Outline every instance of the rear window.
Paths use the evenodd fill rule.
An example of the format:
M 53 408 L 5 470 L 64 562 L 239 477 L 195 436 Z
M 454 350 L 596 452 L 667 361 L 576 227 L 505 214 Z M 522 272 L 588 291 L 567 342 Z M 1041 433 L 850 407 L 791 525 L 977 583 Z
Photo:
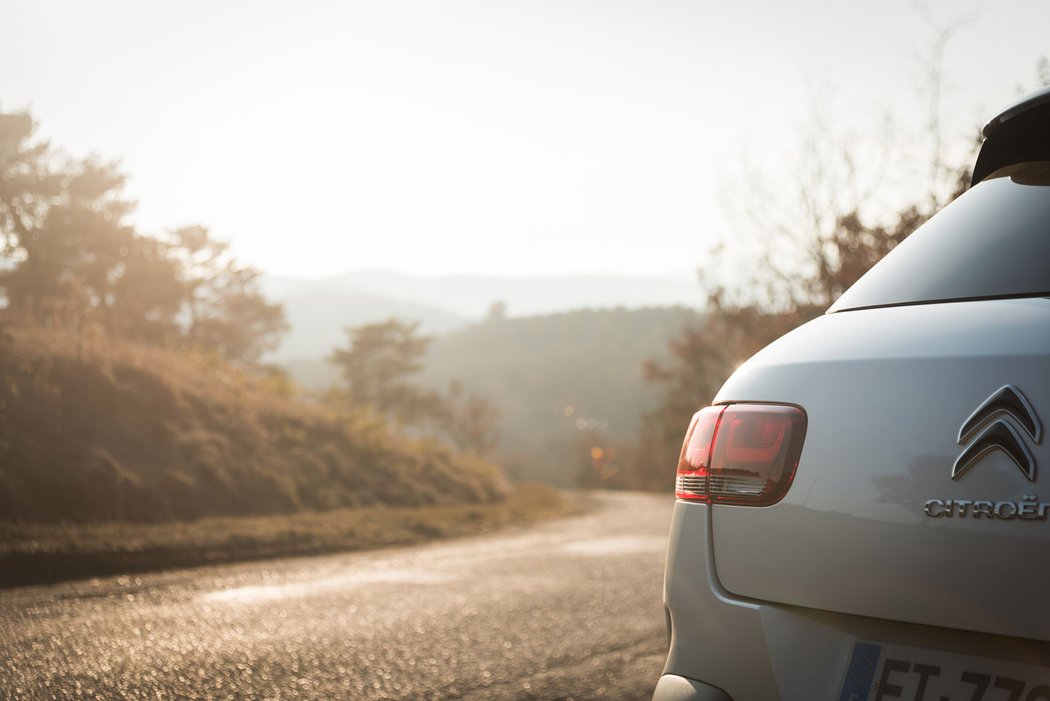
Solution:
M 995 174 L 972 188 L 920 227 L 852 286 L 832 305 L 829 312 L 871 307 L 977 299 L 1050 295 L 1050 162 L 1016 164 Z

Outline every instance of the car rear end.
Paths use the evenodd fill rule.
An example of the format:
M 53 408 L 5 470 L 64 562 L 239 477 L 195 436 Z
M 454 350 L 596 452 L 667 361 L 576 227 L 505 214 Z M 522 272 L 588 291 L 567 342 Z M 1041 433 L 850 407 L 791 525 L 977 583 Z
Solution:
M 1013 701 L 1050 701 L 1050 491 L 1050 450 L 1045 435 L 1050 406 L 1050 91 L 1043 91 L 992 120 L 975 172 L 975 186 L 918 230 L 840 298 L 828 313 L 780 339 L 740 367 L 690 426 L 680 464 L 665 583 L 671 650 L 655 699 L 897 699 Z

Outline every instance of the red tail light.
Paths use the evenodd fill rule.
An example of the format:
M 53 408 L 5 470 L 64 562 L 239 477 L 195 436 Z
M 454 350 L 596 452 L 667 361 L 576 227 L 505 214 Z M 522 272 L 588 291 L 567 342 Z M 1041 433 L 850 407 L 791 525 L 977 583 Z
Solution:
M 732 404 L 706 407 L 694 415 L 687 432 L 677 471 L 676 496 L 682 499 L 739 505 L 768 506 L 781 500 L 790 486 L 798 464 L 806 428 L 806 416 L 803 410 L 795 406 L 767 404 Z

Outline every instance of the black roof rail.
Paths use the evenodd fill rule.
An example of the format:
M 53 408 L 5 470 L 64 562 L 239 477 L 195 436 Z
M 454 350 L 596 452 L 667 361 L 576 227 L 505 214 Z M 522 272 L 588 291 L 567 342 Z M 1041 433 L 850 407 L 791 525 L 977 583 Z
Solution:
M 1017 163 L 1032 161 L 1050 160 L 1050 86 L 1025 97 L 1006 109 L 986 124 L 982 132 L 985 139 L 975 164 L 971 184 L 971 188 L 999 169 Z

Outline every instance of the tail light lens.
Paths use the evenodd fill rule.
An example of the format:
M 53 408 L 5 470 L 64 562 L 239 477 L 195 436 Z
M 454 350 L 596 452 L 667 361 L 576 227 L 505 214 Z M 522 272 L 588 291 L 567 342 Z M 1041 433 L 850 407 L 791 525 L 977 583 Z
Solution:
M 695 414 L 688 429 L 678 465 L 675 496 L 682 499 L 715 503 L 759 506 L 769 506 L 781 500 L 790 486 L 798 464 L 806 428 L 806 415 L 802 409 L 794 406 L 769 404 L 732 404 L 706 407 Z

